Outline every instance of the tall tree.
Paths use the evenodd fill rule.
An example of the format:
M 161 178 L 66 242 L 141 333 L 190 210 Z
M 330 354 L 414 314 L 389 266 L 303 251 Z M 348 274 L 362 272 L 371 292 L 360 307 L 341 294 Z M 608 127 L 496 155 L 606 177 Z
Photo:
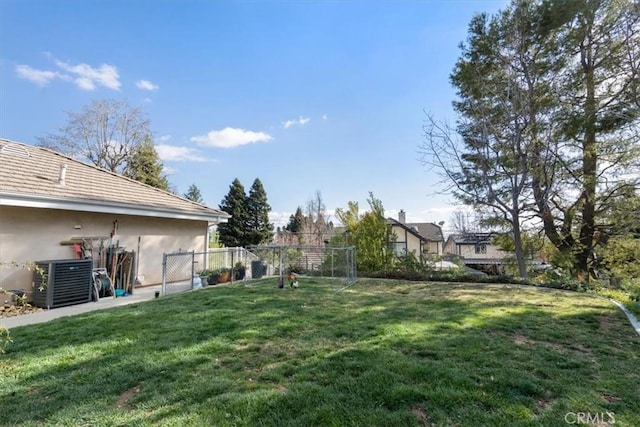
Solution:
M 251 186 L 246 203 L 247 219 L 247 227 L 243 246 L 252 245 L 257 245 L 268 242 L 273 238 L 273 224 L 270 223 L 268 215 L 271 209 L 268 203 L 266 192 L 260 180 L 256 178 Z
M 285 227 L 285 230 L 295 234 L 302 232 L 304 226 L 305 218 L 302 208 L 299 205 L 296 210 L 295 214 L 290 216 L 289 221 Z
M 187 191 L 183 196 L 187 199 L 197 203 L 203 204 L 204 203 L 199 189 L 195 183 L 194 183 L 189 186 L 189 187 Z
M 80 113 L 68 112 L 68 122 L 60 128 L 58 134 L 52 134 L 38 139 L 40 145 L 73 156 L 85 159 L 97 166 L 116 173 L 123 173 L 136 150 L 151 134 L 149 121 L 144 113 L 138 108 L 130 106 L 125 100 L 94 100 L 90 105 L 83 107 Z
M 492 214 L 496 223 L 509 223 L 512 228 L 516 252 L 518 256 L 518 227 L 533 214 L 539 217 L 547 237 L 565 258 L 572 258 L 573 274 L 587 281 L 597 246 L 601 244 L 603 214 L 624 197 L 627 189 L 637 187 L 639 178 L 640 139 L 638 133 L 639 107 L 636 96 L 638 84 L 638 60 L 634 53 L 640 51 L 639 7 L 631 0 L 514 0 L 506 11 L 490 18 L 484 15 L 475 16 L 470 25 L 469 41 L 451 77 L 461 99 L 453 104 L 460 115 L 458 131 L 463 143 L 458 145 L 449 129 L 429 118 L 426 132 L 431 162 L 452 182 L 459 200 Z
M 156 151 L 151 137 L 147 136 L 142 144 L 136 147 L 130 159 L 127 163 L 124 175 L 128 177 L 154 187 L 169 191 L 169 183 L 167 178 L 163 173 L 163 165 Z
M 300 206 L 298 206 L 294 214 L 289 217 L 289 221 L 285 227 L 276 233 L 276 236 L 279 242 L 290 245 L 297 244 L 303 244 L 305 237 L 304 232 L 306 220 L 307 220 Z
M 231 215 L 231 218 L 225 223 L 218 224 L 218 229 L 220 241 L 224 246 L 231 247 L 243 246 L 246 240 L 247 218 L 246 196 L 244 187 L 236 177 L 230 186 L 229 191 L 218 207 L 223 211 Z
M 549 68 L 539 58 L 543 48 L 537 42 L 537 34 L 529 30 L 535 26 L 536 16 L 529 2 L 518 2 L 493 18 L 483 14 L 476 15 L 470 23 L 468 42 L 462 46 L 462 54 L 450 78 L 458 91 L 459 100 L 453 102 L 460 119 L 455 132 L 445 124 L 428 117 L 425 127 L 426 142 L 423 146 L 423 161 L 440 169 L 452 184 L 455 197 L 483 215 L 484 223 L 506 227 L 512 236 L 518 272 L 521 277 L 527 277 L 526 257 L 521 227 L 531 207 L 531 152 L 534 148 L 532 123 L 540 107 L 543 86 L 539 80 Z
M 587 280 L 596 260 L 594 256 L 596 249 L 602 242 L 598 237 L 602 231 L 602 217 L 609 207 L 623 200 L 628 189 L 638 187 L 640 172 L 637 160 L 640 156 L 640 140 L 638 132 L 640 120 L 640 107 L 636 97 L 640 79 L 637 54 L 640 50 L 640 9 L 634 0 L 596 0 L 584 1 L 570 0 L 552 1 L 542 2 L 545 40 L 556 40 L 558 48 L 555 59 L 564 68 L 557 76 L 558 90 L 555 94 L 558 107 L 550 118 L 556 125 L 557 149 L 553 150 L 554 163 L 544 157 L 540 158 L 537 170 L 544 172 L 543 178 L 554 178 L 534 180 L 534 193 L 538 210 L 548 238 L 561 251 L 573 254 L 575 272 L 580 279 Z

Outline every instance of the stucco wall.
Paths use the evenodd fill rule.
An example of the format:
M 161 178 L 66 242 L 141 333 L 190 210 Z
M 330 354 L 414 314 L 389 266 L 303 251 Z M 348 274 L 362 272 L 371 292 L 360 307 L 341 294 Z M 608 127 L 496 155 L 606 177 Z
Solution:
M 172 219 L 91 213 L 68 211 L 0 206 L 0 261 L 4 263 L 15 261 L 24 262 L 57 259 L 70 259 L 75 257 L 71 246 L 61 246 L 60 242 L 75 237 L 86 237 L 109 236 L 113 228 L 114 221 L 118 221 L 117 239 L 120 247 L 124 247 L 128 251 L 138 251 L 138 237 L 140 237 L 139 268 L 138 275 L 144 277 L 143 285 L 160 283 L 162 279 L 162 252 L 185 250 L 204 251 L 207 235 L 207 223 L 203 221 L 176 220 Z M 9 289 L 30 289 L 32 273 L 20 269 L 0 268 L 0 286 Z
M 398 226 L 392 226 L 392 231 L 396 237 L 396 243 L 399 244 L 405 245 L 409 253 L 414 253 L 419 257 L 421 250 L 420 239 L 403 228 Z M 422 245 L 422 250 L 432 254 L 442 254 L 441 243 L 439 242 L 424 242 Z
M 475 254 L 475 245 L 455 245 L 458 251 L 457 255 L 460 255 L 467 259 L 500 259 L 504 258 L 506 254 L 495 246 L 491 244 L 486 244 L 486 253 L 481 253 Z

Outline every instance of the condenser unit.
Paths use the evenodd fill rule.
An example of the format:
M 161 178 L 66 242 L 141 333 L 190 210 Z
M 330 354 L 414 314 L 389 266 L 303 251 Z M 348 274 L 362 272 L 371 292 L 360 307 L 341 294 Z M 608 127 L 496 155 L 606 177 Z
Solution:
M 43 307 L 47 309 L 90 302 L 92 298 L 92 259 L 66 259 L 62 260 L 42 261 L 36 262 L 36 268 L 34 272 L 34 304 L 39 307 Z

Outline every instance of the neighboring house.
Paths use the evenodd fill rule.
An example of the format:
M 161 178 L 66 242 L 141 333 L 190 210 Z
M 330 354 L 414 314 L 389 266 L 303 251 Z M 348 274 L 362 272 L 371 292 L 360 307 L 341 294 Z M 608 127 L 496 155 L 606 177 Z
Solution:
M 137 252 L 137 274 L 143 285 L 161 283 L 163 253 L 184 250 L 204 251 L 207 246 L 209 227 L 227 220 L 230 216 L 224 212 L 187 200 L 181 197 L 82 162 L 47 149 L 0 139 L 0 262 L 7 263 L 75 258 L 75 253 L 69 244 L 70 240 L 87 239 Z M 6 289 L 30 288 L 32 274 L 27 270 L 0 268 L 0 286 Z
M 399 213 L 399 219 L 388 218 L 387 221 L 392 225 L 392 231 L 395 235 L 396 239 L 394 243 L 396 254 L 401 255 L 412 253 L 419 258 L 428 255 L 442 255 L 444 239 L 442 231 L 440 226 L 433 223 L 406 223 L 406 214 L 402 209 Z
M 485 271 L 499 272 L 498 271 L 503 263 L 505 257 L 512 254 L 501 250 L 491 242 L 498 234 L 491 232 L 467 232 L 469 233 L 453 234 L 448 237 L 444 247 L 444 251 L 445 255 L 455 256 L 462 260 L 466 266 Z

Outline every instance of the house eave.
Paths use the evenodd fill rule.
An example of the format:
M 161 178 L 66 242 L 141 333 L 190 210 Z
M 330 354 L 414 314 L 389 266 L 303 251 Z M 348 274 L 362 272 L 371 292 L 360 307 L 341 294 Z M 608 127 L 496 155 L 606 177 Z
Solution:
M 392 218 L 386 218 L 390 223 L 392 227 L 398 227 L 406 231 L 412 235 L 417 238 L 422 242 L 428 243 L 431 242 L 439 243 L 444 241 L 444 239 L 438 240 L 433 240 L 428 238 L 417 232 L 412 228 Z
M 221 214 L 205 212 L 192 212 L 156 206 L 142 205 L 133 205 L 124 203 L 86 199 L 59 198 L 36 195 L 30 195 L 0 192 L 0 206 L 7 206 L 74 211 L 137 216 L 206 221 L 211 225 L 226 222 L 230 216 L 225 213 Z

